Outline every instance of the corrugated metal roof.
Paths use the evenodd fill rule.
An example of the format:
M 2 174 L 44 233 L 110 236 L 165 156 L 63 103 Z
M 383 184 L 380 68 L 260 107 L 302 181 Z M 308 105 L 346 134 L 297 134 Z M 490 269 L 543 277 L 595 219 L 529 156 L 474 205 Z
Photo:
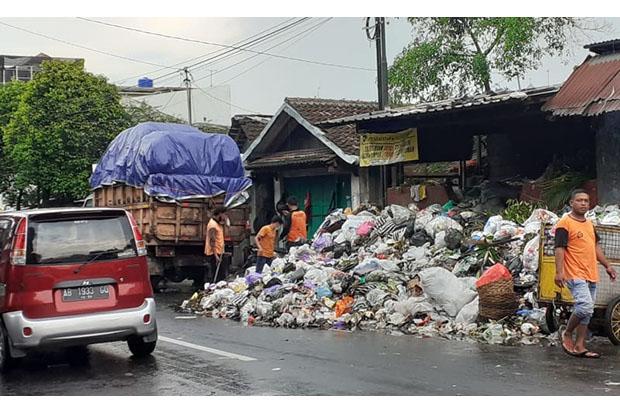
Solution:
M 413 115 L 453 110 L 473 108 L 485 105 L 499 104 L 511 101 L 517 101 L 539 96 L 551 96 L 559 90 L 559 85 L 539 88 L 526 89 L 518 91 L 509 91 L 492 95 L 487 94 L 470 97 L 456 98 L 433 102 L 422 103 L 411 106 L 396 108 L 392 108 L 382 111 L 376 111 L 358 115 L 329 120 L 320 123 L 319 125 L 323 126 L 369 120 L 388 118 L 395 118 Z
M 601 42 L 589 44 L 584 46 L 584 48 L 598 54 L 615 53 L 620 51 L 620 39 L 612 39 L 614 40 L 609 40 Z
M 556 95 L 543 106 L 543 110 L 550 111 L 557 116 L 569 116 L 573 115 L 590 116 L 598 115 L 605 112 L 620 110 L 620 52 L 608 55 L 590 56 L 578 67 L 572 73 Z

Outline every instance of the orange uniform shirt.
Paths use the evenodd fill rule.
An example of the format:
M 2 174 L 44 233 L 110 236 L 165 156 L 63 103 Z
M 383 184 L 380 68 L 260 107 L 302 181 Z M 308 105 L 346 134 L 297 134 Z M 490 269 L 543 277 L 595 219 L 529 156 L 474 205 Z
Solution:
M 593 282 L 598 282 L 599 278 L 596 254 L 596 245 L 597 239 L 594 227 L 590 219 L 583 222 L 577 220 L 569 215 L 565 215 L 558 223 L 556 227 L 556 246 L 564 246 L 565 250 L 564 261 L 564 277 L 567 279 L 578 279 Z M 561 245 L 559 242 L 558 230 L 565 230 L 568 234 L 566 245 Z
M 256 239 L 259 251 L 258 252 L 258 256 L 268 258 L 272 258 L 276 255 L 274 251 L 276 235 L 277 231 L 269 225 L 264 225 L 258 233 Z
M 215 255 L 221 256 L 224 251 L 224 231 L 222 226 L 213 219 L 210 219 L 207 226 L 207 233 L 205 247 L 205 254 L 206 256 L 217 254 Z M 214 248 L 211 247 L 210 238 L 211 229 L 215 229 L 215 243 Z
M 291 214 L 291 225 L 288 233 L 287 240 L 291 242 L 295 242 L 301 239 L 306 240 L 307 238 L 306 216 L 305 212 L 297 210 Z

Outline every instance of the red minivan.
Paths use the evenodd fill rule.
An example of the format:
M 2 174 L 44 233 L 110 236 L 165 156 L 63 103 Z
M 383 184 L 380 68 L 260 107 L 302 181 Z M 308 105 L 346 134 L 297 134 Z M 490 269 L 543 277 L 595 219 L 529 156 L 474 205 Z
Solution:
M 132 216 L 123 209 L 107 208 L 59 208 L 0 213 L 0 370 L 5 370 L 12 365 L 16 358 L 24 357 L 29 350 L 78 346 L 111 341 L 127 341 L 131 352 L 139 357 L 153 353 L 157 339 L 157 329 L 155 317 L 155 306 L 146 257 L 147 252 L 139 230 Z

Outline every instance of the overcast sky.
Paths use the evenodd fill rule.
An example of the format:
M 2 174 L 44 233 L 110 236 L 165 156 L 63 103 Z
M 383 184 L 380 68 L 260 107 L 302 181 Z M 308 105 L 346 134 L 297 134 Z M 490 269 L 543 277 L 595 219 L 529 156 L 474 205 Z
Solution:
M 299 24 L 270 40 L 250 48 L 261 51 L 285 42 L 267 52 L 305 60 L 357 67 L 351 69 L 283 59 L 246 52 L 194 69 L 192 73 L 197 85 L 205 91 L 194 91 L 196 118 L 228 125 L 230 114 L 255 112 L 273 114 L 287 96 L 347 99 L 376 100 L 375 49 L 363 30 L 364 19 L 358 17 L 329 19 L 316 17 Z M 102 25 L 74 18 L 3 18 L 1 22 L 101 51 L 163 66 L 182 67 L 184 61 L 227 49 L 215 46 L 164 38 Z M 84 49 L 0 25 L 1 54 L 34 55 L 41 52 L 53 56 L 85 58 L 87 71 L 106 76 L 112 82 L 124 81 L 125 85 L 136 84 L 139 77 L 170 76 L 155 81 L 155 86 L 179 86 L 182 78 L 172 69 L 127 60 Z M 277 25 L 293 21 L 286 18 L 92 18 L 97 20 L 170 35 L 221 44 L 230 45 Z M 582 44 L 620 37 L 620 18 L 595 19 L 597 23 L 607 23 L 607 31 L 592 33 L 571 45 L 571 54 L 566 58 L 545 59 L 541 68 L 521 79 L 521 86 L 541 86 L 563 82 L 576 64 L 581 63 L 587 54 Z M 405 18 L 389 18 L 386 37 L 389 65 L 411 39 L 411 27 Z M 168 112 L 185 116 L 186 104 L 184 96 L 167 95 L 153 101 Z M 495 78 L 495 83 L 513 89 L 517 89 L 517 83 Z

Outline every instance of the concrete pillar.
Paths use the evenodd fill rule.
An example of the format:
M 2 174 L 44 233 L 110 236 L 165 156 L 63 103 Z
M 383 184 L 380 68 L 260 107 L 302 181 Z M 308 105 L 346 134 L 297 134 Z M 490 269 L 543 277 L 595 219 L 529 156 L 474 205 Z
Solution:
M 599 204 L 616 204 L 620 203 L 620 112 L 616 111 L 603 114 L 597 119 L 596 136 L 596 160 L 597 182 L 597 189 L 599 200 Z
M 505 134 L 492 134 L 487 136 L 487 152 L 489 167 L 489 179 L 496 180 L 511 177 L 519 173 L 519 163 L 518 159 L 519 151 L 515 138 Z

